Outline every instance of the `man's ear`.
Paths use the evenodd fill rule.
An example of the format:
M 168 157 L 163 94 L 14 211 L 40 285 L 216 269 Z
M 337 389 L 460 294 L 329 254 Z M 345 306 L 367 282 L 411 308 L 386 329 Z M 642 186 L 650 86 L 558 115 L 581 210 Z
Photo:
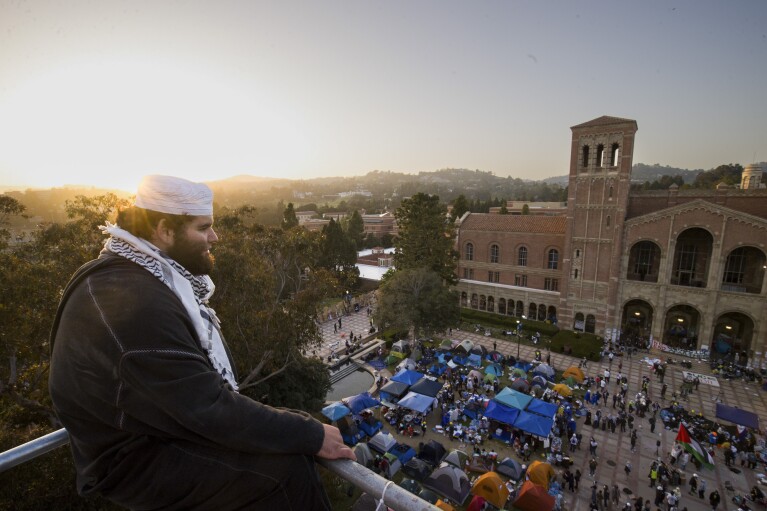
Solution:
M 152 232 L 152 238 L 150 241 L 162 250 L 166 250 L 173 245 L 175 237 L 175 232 L 168 224 L 167 220 L 163 218 L 156 224 L 154 229 Z

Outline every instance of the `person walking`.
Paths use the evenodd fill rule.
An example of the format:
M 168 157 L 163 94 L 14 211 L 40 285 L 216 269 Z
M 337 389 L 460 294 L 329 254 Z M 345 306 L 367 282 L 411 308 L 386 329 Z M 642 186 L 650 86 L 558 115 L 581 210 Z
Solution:
M 593 458 L 593 456 L 589 462 L 589 473 L 590 477 L 594 478 L 595 474 L 598 464 L 595 458 Z
M 701 499 L 705 498 L 706 487 L 706 483 L 705 479 L 700 478 L 698 485 L 698 497 Z
M 575 490 L 578 490 L 579 486 L 579 484 L 582 474 L 580 470 L 581 469 L 576 469 L 576 470 L 573 476 L 574 478 Z
M 710 493 L 709 498 L 709 502 L 712 507 L 712 511 L 716 511 L 721 500 L 721 498 L 717 490 L 715 489 Z
M 626 475 L 627 480 L 632 470 L 632 465 L 630 461 L 627 461 L 624 467 L 624 471 Z

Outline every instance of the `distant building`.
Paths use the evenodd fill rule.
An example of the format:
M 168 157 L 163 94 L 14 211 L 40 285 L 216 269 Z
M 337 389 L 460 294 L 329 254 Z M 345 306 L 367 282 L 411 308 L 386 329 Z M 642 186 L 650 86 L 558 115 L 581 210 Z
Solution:
M 379 238 L 386 234 L 396 236 L 398 233 L 397 223 L 393 213 L 389 212 L 379 214 L 363 214 L 362 218 L 364 226 L 363 231 L 365 235 L 371 234 Z
M 321 231 L 324 227 L 330 223 L 330 219 L 315 219 L 311 218 L 306 220 L 302 223 L 300 223 L 301 226 L 310 231 Z
M 339 222 L 344 219 L 348 216 L 348 213 L 344 212 L 329 212 L 323 214 L 323 218 L 326 219 L 332 219 L 336 221 L 337 222 Z
M 373 280 L 378 281 L 393 265 L 394 248 L 375 247 L 375 248 L 358 252 L 358 259 L 356 265 L 360 272 L 360 278 L 368 280 Z
M 767 189 L 760 187 L 762 168 L 748 165 L 740 189 L 721 185 L 716 190 L 680 189 L 675 186 L 663 191 L 630 191 L 630 185 L 636 121 L 606 116 L 573 127 L 567 208 L 556 215 L 508 215 L 467 213 L 459 221 L 457 248 L 460 252 L 458 288 L 463 306 L 510 316 L 555 321 L 563 328 L 590 331 L 609 338 L 637 336 L 677 347 L 708 348 L 717 353 L 743 354 L 755 366 L 764 364 L 767 341 Z
M 566 213 L 567 209 L 567 203 L 563 202 L 545 202 L 523 201 L 514 201 L 508 200 L 506 206 L 508 214 L 513 215 L 522 215 L 527 205 L 527 214 L 534 215 L 562 215 Z M 495 215 L 500 213 L 501 207 L 491 207 L 488 212 Z
M 307 221 L 318 215 L 316 211 L 296 211 L 295 214 L 299 223 L 299 225 L 303 225 Z

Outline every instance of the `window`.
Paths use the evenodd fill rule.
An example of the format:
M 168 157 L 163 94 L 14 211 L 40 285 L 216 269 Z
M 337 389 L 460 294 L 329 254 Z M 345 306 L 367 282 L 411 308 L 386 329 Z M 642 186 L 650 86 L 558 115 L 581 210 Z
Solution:
M 501 314 L 506 314 L 506 301 L 504 298 L 500 298 L 498 302 L 498 312 Z
M 487 309 L 485 309 L 489 312 L 494 312 L 494 297 L 490 296 L 488 296 L 487 301 Z
M 465 259 L 471 261 L 473 260 L 473 244 L 468 242 L 465 246 Z
M 611 222 L 611 217 L 608 215 L 606 219 L 606 227 L 608 227 L 609 229 Z
M 612 199 L 613 197 L 613 188 L 614 187 L 610 186 L 608 192 L 608 199 Z
M 580 270 L 576 269 L 574 271 L 574 278 L 576 281 L 579 277 L 579 271 Z
M 520 247 L 518 251 L 518 263 L 517 261 L 518 266 L 527 266 L 527 248 L 525 247 Z
M 499 272 L 495 271 L 489 271 L 488 274 L 488 282 L 494 283 L 498 283 L 499 281 Z
M 581 254 L 580 249 L 576 249 L 575 253 L 575 257 L 579 259 Z
M 601 143 L 597 146 L 597 150 L 596 157 L 597 167 L 604 167 L 604 147 Z
M 691 286 L 696 276 L 695 267 L 696 259 L 698 255 L 697 246 L 691 243 L 684 243 L 678 250 L 679 255 L 677 265 L 675 272 L 678 278 L 679 285 L 684 285 Z
M 653 244 L 648 242 L 642 242 L 638 248 L 637 255 L 634 266 L 634 273 L 643 276 L 651 273 L 653 268 L 655 252 Z
M 470 268 L 464 268 L 463 273 L 463 278 L 466 279 L 473 280 L 474 278 L 474 270 Z
M 498 245 L 497 244 L 493 244 L 490 248 L 490 262 L 493 263 L 498 263 L 499 261 L 499 255 L 500 249 Z
M 613 143 L 611 147 L 611 154 L 610 161 L 612 166 L 618 166 L 619 164 L 620 151 L 619 150 L 619 144 L 617 143 Z
M 515 286 L 523 287 L 527 287 L 527 275 L 519 274 L 515 274 Z
M 548 253 L 548 266 L 547 264 L 548 269 L 557 269 L 558 267 L 558 251 L 555 249 L 551 249 Z
M 479 300 L 479 310 L 483 310 L 482 311 L 486 310 L 486 299 L 485 295 L 480 295 Z
M 741 249 L 736 249 L 728 255 L 726 262 L 723 278 L 723 283 L 740 284 L 744 281 L 745 256 L 745 251 Z
M 586 168 L 587 166 L 588 168 L 589 158 L 589 147 L 590 146 L 586 145 L 582 147 L 582 167 Z
M 558 291 L 558 279 L 554 278 L 545 278 L 544 281 L 544 288 L 545 290 L 554 291 Z

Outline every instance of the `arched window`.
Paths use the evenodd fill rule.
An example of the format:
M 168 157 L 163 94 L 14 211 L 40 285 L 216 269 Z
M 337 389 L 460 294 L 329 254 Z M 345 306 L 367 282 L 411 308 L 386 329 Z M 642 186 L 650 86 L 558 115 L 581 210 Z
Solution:
M 515 314 L 518 318 L 524 315 L 524 306 L 522 301 L 518 301 L 516 303 Z
M 537 316 L 537 306 L 534 302 L 529 304 L 528 317 L 530 319 L 535 320 Z
M 545 304 L 540 304 L 538 307 L 538 315 L 537 319 L 540 321 L 545 321 L 546 319 L 546 312 L 547 308 Z
M 580 270 L 576 269 L 574 271 L 574 279 L 577 280 L 579 276 L 579 271 Z
M 490 312 L 494 312 L 494 298 L 493 296 L 489 296 L 487 299 L 487 311 Z
M 471 297 L 471 308 L 474 309 L 478 309 L 478 295 L 475 293 L 473 293 Z
M 611 154 L 610 161 L 612 166 L 618 166 L 619 164 L 619 159 L 620 155 L 619 144 L 617 143 L 613 143 L 611 147 Z
M 483 310 L 482 311 L 486 310 L 486 299 L 485 295 L 480 295 L 479 300 L 479 310 Z
M 589 147 L 590 146 L 586 145 L 582 147 L 582 166 L 584 169 L 588 167 L 589 161 Z
M 463 307 L 467 307 L 468 305 L 468 297 L 466 292 L 465 291 L 461 293 L 461 306 Z
M 525 247 L 520 247 L 518 251 L 518 263 L 517 261 L 518 266 L 527 266 L 527 248 Z
M 611 217 L 608 215 L 606 219 L 606 227 L 608 227 L 609 229 L 611 222 Z
M 550 249 L 548 252 L 548 263 L 547 265 L 548 269 L 557 269 L 558 267 L 558 251 L 555 249 Z
M 614 187 L 610 186 L 608 192 L 608 199 L 612 199 L 613 195 L 613 188 Z
M 575 257 L 579 259 L 581 254 L 580 249 L 576 249 L 575 253 Z
M 499 263 L 499 258 L 500 250 L 499 245 L 495 244 L 493 244 L 490 248 L 490 262 L 493 263 Z
M 468 242 L 465 246 L 465 260 L 473 261 L 473 244 Z
M 604 167 L 604 147 L 601 143 L 597 146 L 596 159 L 596 163 L 597 167 Z
M 500 298 L 498 304 L 498 313 L 502 314 L 506 314 L 506 301 L 504 298 Z

